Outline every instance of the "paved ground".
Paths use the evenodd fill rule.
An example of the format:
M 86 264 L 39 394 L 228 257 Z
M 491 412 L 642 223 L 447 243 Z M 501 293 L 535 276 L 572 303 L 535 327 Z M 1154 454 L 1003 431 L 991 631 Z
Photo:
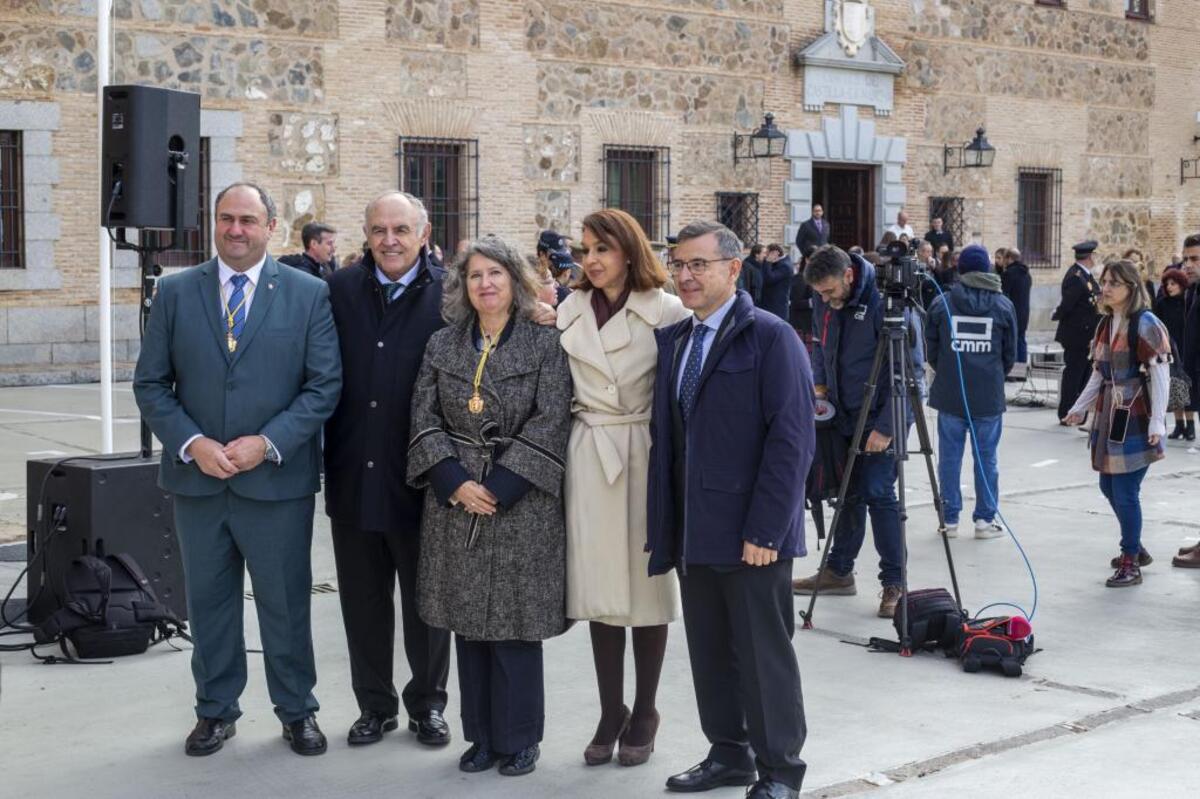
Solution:
M 984 797 L 1186 797 L 1200 790 L 1195 761 L 1200 734 L 1200 637 L 1196 636 L 1200 573 L 1170 568 L 1173 549 L 1200 535 L 1200 455 L 1172 442 L 1169 460 L 1152 468 L 1144 489 L 1147 546 L 1157 559 L 1140 587 L 1117 591 L 1102 585 L 1117 541 L 1116 525 L 1097 491 L 1081 433 L 1058 427 L 1049 409 L 1014 409 L 1007 417 L 1002 449 L 1002 508 L 1033 561 L 1040 591 L 1034 629 L 1043 648 L 1020 679 L 964 674 L 951 662 L 930 655 L 904 660 L 844 643 L 890 633 L 889 623 L 874 618 L 873 556 L 859 561 L 859 596 L 821 601 L 815 631 L 796 633 L 809 723 L 807 796 Z M 0 783 L 2 796 L 180 797 L 213 795 L 274 797 L 381 796 L 595 797 L 660 795 L 665 777 L 692 764 L 706 751 L 696 717 L 682 629 L 673 627 L 660 697 L 663 725 L 655 755 L 645 767 L 586 769 L 580 757 L 597 717 L 587 632 L 579 627 L 547 645 L 547 737 L 538 771 L 527 779 L 462 775 L 454 768 L 461 740 L 445 751 L 421 750 L 405 732 L 364 750 L 349 751 L 342 736 L 355 715 L 336 595 L 316 594 L 313 599 L 322 724 L 333 744 L 327 756 L 301 760 L 285 749 L 269 707 L 260 660 L 254 658 L 238 737 L 213 759 L 186 759 L 181 742 L 191 724 L 188 656 L 165 648 L 109 666 L 41 666 L 23 654 L 0 654 Z M 23 536 L 25 459 L 94 450 L 99 442 L 95 385 L 0 389 L 0 517 L 10 538 Z M 973 610 L 996 600 L 1031 606 L 1030 578 L 1010 540 L 976 541 L 966 535 L 952 544 L 966 605 Z M 921 463 L 909 467 L 911 583 L 915 588 L 949 585 Z M 118 447 L 134 449 L 138 430 L 128 385 L 116 393 Z M 319 516 L 313 555 L 316 581 L 334 580 L 326 521 Z M 12 585 L 20 564 L 0 563 L 0 591 Z M 457 736 L 457 694 L 452 677 L 450 712 Z M 816 569 L 812 558 L 796 563 L 797 575 Z M 250 608 L 248 643 L 257 637 Z M 731 788 L 715 796 L 740 796 Z

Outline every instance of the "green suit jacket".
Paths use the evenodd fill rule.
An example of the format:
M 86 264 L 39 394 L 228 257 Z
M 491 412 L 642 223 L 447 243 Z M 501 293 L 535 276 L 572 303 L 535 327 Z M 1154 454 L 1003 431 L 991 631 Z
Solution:
M 341 387 L 340 353 L 326 283 L 296 269 L 283 269 L 267 255 L 235 353 L 228 351 L 216 259 L 160 280 L 135 371 L 134 394 L 141 413 L 163 445 L 159 485 L 167 491 L 188 496 L 215 495 L 227 487 L 243 497 L 260 500 L 286 500 L 312 495 L 319 490 L 320 430 L 336 406 Z M 240 436 L 262 434 L 273 443 L 282 459 L 281 466 L 268 462 L 224 481 L 203 474 L 196 464 L 181 461 L 180 446 L 198 433 L 224 444 Z

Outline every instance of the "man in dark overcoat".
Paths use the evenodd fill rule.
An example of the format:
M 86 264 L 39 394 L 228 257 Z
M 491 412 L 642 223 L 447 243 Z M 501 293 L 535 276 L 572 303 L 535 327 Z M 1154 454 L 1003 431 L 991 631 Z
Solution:
M 735 234 L 716 222 L 696 222 L 680 231 L 670 266 L 682 301 L 696 316 L 656 332 L 659 351 L 652 415 L 648 513 L 649 570 L 652 575 L 679 569 L 684 619 L 701 726 L 712 747 L 702 763 L 667 780 L 669 791 L 696 792 L 726 785 L 751 785 L 750 799 L 797 797 L 807 765 L 798 757 L 806 735 L 799 670 L 791 640 L 795 618 L 791 589 L 792 559 L 803 555 L 804 481 L 795 476 L 807 474 L 815 448 L 813 383 L 807 353 L 788 323 L 754 306 L 745 292 L 735 291 L 742 247 Z
M 317 755 L 326 751 L 326 740 L 316 723 L 315 670 L 310 620 L 312 523 L 319 482 L 320 428 L 336 404 L 342 381 L 338 346 L 325 282 L 281 265 L 265 251 L 277 221 L 274 202 L 260 186 L 236 182 L 216 196 L 214 242 L 218 257 L 160 281 L 135 372 L 133 390 L 140 412 L 163 446 L 158 485 L 174 495 L 175 523 L 181 549 L 194 646 L 192 656 L 197 722 L 185 743 L 186 755 L 213 755 L 234 733 L 247 673 L 243 623 L 245 571 L 251 576 L 270 695 L 285 738 L 299 755 Z
M 1097 241 L 1089 240 L 1074 245 L 1075 262 L 1067 271 L 1061 285 L 1061 300 L 1051 318 L 1058 323 L 1054 339 L 1062 345 L 1064 352 L 1064 368 L 1061 379 L 1058 415 L 1061 424 L 1066 425 L 1065 417 L 1087 384 L 1092 369 L 1089 360 L 1089 351 L 1099 318 L 1096 303 L 1100 288 L 1091 271 L 1094 266 L 1094 252 L 1098 246 Z
M 1020 251 L 1015 248 L 1007 248 L 1007 263 L 1001 276 L 1002 291 L 1012 303 L 1016 314 L 1017 337 L 1016 363 L 1020 366 L 1028 363 L 1026 333 L 1029 324 L 1032 281 L 1028 266 L 1023 263 Z
M 428 338 L 444 325 L 441 315 L 443 269 L 431 264 L 427 248 L 430 225 L 422 201 L 403 192 L 389 192 L 374 199 L 365 211 L 364 234 L 370 248 L 359 264 L 337 271 L 328 282 L 344 367 L 344 386 L 340 400 L 325 429 L 326 512 L 330 516 L 342 611 L 350 657 L 352 685 L 361 714 L 347 736 L 351 745 L 371 744 L 398 726 L 399 703 L 402 698 L 410 727 L 421 743 L 438 747 L 450 741 L 450 730 L 444 719 L 450 640 L 449 632 L 425 625 L 416 609 L 416 589 L 422 494 L 406 486 L 409 417 L 413 390 Z M 393 679 L 395 612 L 393 593 L 398 581 L 402 616 L 404 648 L 412 676 L 398 698 Z

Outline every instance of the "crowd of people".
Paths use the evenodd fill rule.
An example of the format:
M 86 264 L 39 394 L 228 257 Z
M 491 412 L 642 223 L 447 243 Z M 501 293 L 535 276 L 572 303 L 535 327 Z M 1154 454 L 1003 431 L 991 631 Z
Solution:
M 418 197 L 384 192 L 364 210 L 365 246 L 350 266 L 334 269 L 336 231 L 323 224 L 303 230 L 305 252 L 289 270 L 266 253 L 278 219 L 271 196 L 254 183 L 235 183 L 215 198 L 215 259 L 160 281 L 133 383 L 138 407 L 163 445 L 161 485 L 173 493 L 193 631 L 197 722 L 184 743 L 187 755 L 212 755 L 234 734 L 247 674 L 242 615 L 244 570 L 253 580 L 270 695 L 285 738 L 298 755 L 323 754 L 310 621 L 311 537 L 322 468 L 358 719 L 346 732 L 349 745 L 370 745 L 406 722 L 420 743 L 439 748 L 453 739 L 445 717 L 451 644 L 456 652 L 464 750 L 460 770 L 518 776 L 535 770 L 546 721 L 542 642 L 587 622 L 599 701 L 596 731 L 581 751 L 586 765 L 640 766 L 651 758 L 660 720 L 657 694 L 671 622 L 683 619 L 701 728 L 712 747 L 699 763 L 665 781 L 677 793 L 744 784 L 755 799 L 797 797 L 804 777 L 805 715 L 794 647 L 794 593 L 855 594 L 854 567 L 870 522 L 879 559 L 880 617 L 893 617 L 900 595 L 905 554 L 897 492 L 897 446 L 915 420 L 888 411 L 894 379 L 866 385 L 883 333 L 884 298 L 875 276 L 892 243 L 913 238 L 903 213 L 873 252 L 835 247 L 819 206 L 801 228 L 803 260 L 797 266 L 781 244 L 749 246 L 717 221 L 692 222 L 657 251 L 632 215 L 610 208 L 585 216 L 578 244 L 551 230 L 541 234 L 531 257 L 493 235 L 460 243 L 448 261 L 430 244 L 429 216 Z M 1200 251 L 1199 235 L 1185 242 L 1185 267 L 1163 275 L 1160 318 L 1148 311 L 1150 287 L 1131 260 L 1108 262 L 1096 282 L 1087 268 L 1095 243 L 1080 243 L 1057 315 L 1063 347 L 1085 338 L 1092 354 L 1061 420 L 1076 425 L 1091 411 L 1093 464 L 1122 529 L 1111 586 L 1135 585 L 1150 557 L 1141 546 L 1138 489 L 1150 463 L 1162 458 L 1174 326 L 1189 349 Z M 955 537 L 963 508 L 958 474 L 968 440 L 975 447 L 974 537 L 997 538 L 998 450 L 1006 376 L 1023 355 L 1030 280 L 1016 249 L 991 255 L 977 243 L 959 249 L 937 219 L 914 253 L 929 264 L 934 293 L 905 308 L 912 372 L 938 413 L 938 476 L 946 499 L 940 535 Z M 832 446 L 847 448 L 860 419 L 864 436 L 826 571 L 793 581 L 793 558 L 804 555 L 805 479 L 815 458 L 817 418 L 830 418 Z M 397 614 L 412 678 L 399 692 L 392 676 Z M 631 643 L 635 680 L 631 702 L 624 683 L 626 647 Z M 1177 565 L 1200 565 L 1200 548 L 1176 557 Z M 1194 434 L 1190 415 L 1177 417 L 1181 436 Z M 1088 331 L 1086 311 L 1105 319 Z

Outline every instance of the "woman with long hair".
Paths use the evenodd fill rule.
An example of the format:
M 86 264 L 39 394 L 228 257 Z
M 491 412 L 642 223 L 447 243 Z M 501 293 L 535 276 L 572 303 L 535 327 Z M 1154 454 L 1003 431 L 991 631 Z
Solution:
M 1161 291 L 1153 306 L 1155 315 L 1162 321 L 1177 348 L 1186 340 L 1184 336 L 1185 330 L 1187 278 L 1181 269 L 1172 268 L 1163 273 L 1161 284 Z M 1195 423 L 1194 412 L 1190 410 L 1174 410 L 1175 425 L 1173 430 L 1167 437 L 1172 440 L 1184 439 L 1188 441 L 1195 441 Z
M 649 424 L 657 359 L 656 329 L 676 323 L 690 315 L 680 300 L 662 290 L 669 277 L 634 218 L 622 210 L 606 209 L 588 215 L 582 223 L 583 273 L 578 289 L 558 307 L 558 325 L 574 383 L 573 415 L 566 480 L 567 558 L 567 617 L 588 621 L 599 691 L 601 718 L 583 757 L 589 766 L 609 762 L 619 742 L 618 762 L 627 766 L 643 764 L 651 755 L 659 722 L 656 695 L 667 639 L 667 625 L 680 615 L 679 586 L 673 573 L 649 578 L 646 523 L 650 437 Z M 626 629 L 631 627 L 636 683 L 632 711 L 625 705 L 623 684 Z
M 1114 511 L 1120 526 L 1120 554 L 1111 562 L 1116 571 L 1105 583 L 1110 587 L 1123 587 L 1142 583 L 1140 568 L 1153 560 L 1141 544 L 1142 520 L 1140 486 L 1150 464 L 1164 458 L 1165 417 L 1170 378 L 1171 345 L 1167 329 L 1149 309 L 1149 301 L 1136 265 L 1123 259 L 1104 266 L 1100 279 L 1101 295 L 1099 306 L 1102 317 L 1092 344 L 1093 371 L 1086 387 L 1066 417 L 1067 424 L 1080 424 L 1090 410 L 1095 410 L 1095 421 L 1089 434 L 1093 468 L 1099 473 L 1100 489 Z M 1136 327 L 1131 331 L 1131 319 L 1136 317 Z

